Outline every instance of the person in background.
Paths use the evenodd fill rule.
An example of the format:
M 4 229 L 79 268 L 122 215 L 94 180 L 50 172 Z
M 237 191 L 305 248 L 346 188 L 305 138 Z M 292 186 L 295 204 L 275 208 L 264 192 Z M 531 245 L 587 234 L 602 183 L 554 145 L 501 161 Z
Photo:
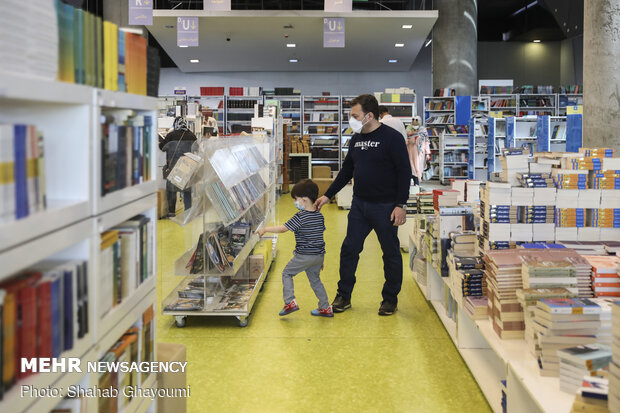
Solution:
M 164 166 L 163 175 L 165 180 L 180 158 L 187 152 L 192 152 L 192 145 L 196 140 L 195 134 L 189 130 L 185 121 L 181 116 L 174 119 L 173 130 L 167 134 L 165 138 L 159 142 L 159 148 L 166 153 L 166 166 Z M 177 189 L 174 185 L 166 180 L 166 192 L 168 204 L 168 217 L 174 217 L 176 209 Z M 192 201 L 190 188 L 182 192 L 184 206 L 186 211 L 190 209 Z
M 354 133 L 350 140 L 349 149 L 341 169 L 334 181 L 324 195 L 316 201 L 315 206 L 319 210 L 354 177 L 354 181 L 352 206 L 349 213 L 346 237 L 341 247 L 340 260 L 340 278 L 336 297 L 332 303 L 333 312 L 342 312 L 351 307 L 351 296 L 356 280 L 356 271 L 365 240 L 371 231 L 375 231 L 383 251 L 384 273 L 385 281 L 382 292 L 383 299 L 378 312 L 379 315 L 393 315 L 397 308 L 397 297 L 401 289 L 403 277 L 403 266 L 397 227 L 406 223 L 406 205 L 409 195 L 411 172 L 406 145 L 399 132 L 379 121 L 379 106 L 375 97 L 365 93 L 352 100 L 349 120 L 349 124 Z
M 413 176 L 414 184 L 419 185 L 422 179 L 426 165 L 426 161 L 430 159 L 430 144 L 426 128 L 422 125 L 420 116 L 414 116 L 412 123 L 407 129 L 407 147 Z
M 297 183 L 291 190 L 291 196 L 298 211 L 292 218 L 283 225 L 258 229 L 257 233 L 262 236 L 266 233 L 283 233 L 291 230 L 295 235 L 296 245 L 293 258 L 289 261 L 282 273 L 284 306 L 279 315 L 284 316 L 300 309 L 295 299 L 293 277 L 302 272 L 306 272 L 310 285 L 319 301 L 318 308 L 311 311 L 312 316 L 333 317 L 332 308 L 329 304 L 327 293 L 320 279 L 320 272 L 323 268 L 325 245 L 323 234 L 325 230 L 324 219 L 323 215 L 315 208 L 314 204 L 318 196 L 318 185 L 308 178 Z
M 379 106 L 379 119 L 381 123 L 386 125 L 398 131 L 402 135 L 406 143 L 407 139 L 407 133 L 404 125 L 402 121 L 396 118 L 389 114 L 389 109 L 385 106 L 381 105 L 383 106 Z

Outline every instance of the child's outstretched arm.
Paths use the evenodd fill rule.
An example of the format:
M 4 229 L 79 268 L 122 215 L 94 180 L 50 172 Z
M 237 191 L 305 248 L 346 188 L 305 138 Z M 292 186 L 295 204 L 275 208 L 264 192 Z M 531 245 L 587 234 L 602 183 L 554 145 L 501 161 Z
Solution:
M 256 231 L 257 234 L 262 237 L 265 233 L 283 233 L 288 231 L 288 227 L 287 229 L 286 226 L 282 225 L 278 226 L 266 227 L 260 229 Z

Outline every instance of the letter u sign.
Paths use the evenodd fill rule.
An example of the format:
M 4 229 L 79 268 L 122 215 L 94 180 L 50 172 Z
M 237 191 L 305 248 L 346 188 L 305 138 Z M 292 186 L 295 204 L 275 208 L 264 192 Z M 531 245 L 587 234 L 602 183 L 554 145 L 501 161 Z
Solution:
M 335 20 L 329 20 L 328 23 L 328 27 L 329 31 L 335 31 L 337 27 L 337 24 Z

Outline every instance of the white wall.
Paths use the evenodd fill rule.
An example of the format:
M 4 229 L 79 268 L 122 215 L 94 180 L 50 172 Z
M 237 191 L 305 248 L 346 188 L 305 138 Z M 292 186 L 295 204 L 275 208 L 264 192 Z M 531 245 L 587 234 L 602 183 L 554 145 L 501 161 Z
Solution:
M 230 86 L 237 87 L 260 86 L 267 90 L 272 90 L 276 87 L 290 87 L 301 90 L 302 94 L 309 95 L 319 95 L 326 90 L 335 95 L 356 95 L 384 90 L 385 88 L 408 87 L 415 89 L 418 99 L 418 113 L 422 113 L 422 107 L 423 96 L 430 96 L 432 92 L 431 65 L 432 56 L 430 47 L 422 49 L 409 72 L 255 72 L 224 72 L 184 73 L 176 68 L 162 68 L 160 76 L 159 95 L 173 94 L 174 87 L 183 86 L 187 88 L 187 93 L 191 95 L 200 95 L 200 86 L 224 86 L 227 92 Z

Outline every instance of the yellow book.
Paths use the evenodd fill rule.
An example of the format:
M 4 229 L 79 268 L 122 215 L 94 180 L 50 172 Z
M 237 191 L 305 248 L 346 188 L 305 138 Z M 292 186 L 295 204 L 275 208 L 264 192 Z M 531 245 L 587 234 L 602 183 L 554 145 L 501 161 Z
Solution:
M 392 94 L 392 103 L 400 103 L 400 94 Z

